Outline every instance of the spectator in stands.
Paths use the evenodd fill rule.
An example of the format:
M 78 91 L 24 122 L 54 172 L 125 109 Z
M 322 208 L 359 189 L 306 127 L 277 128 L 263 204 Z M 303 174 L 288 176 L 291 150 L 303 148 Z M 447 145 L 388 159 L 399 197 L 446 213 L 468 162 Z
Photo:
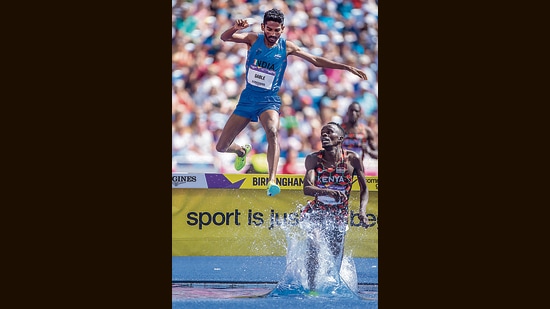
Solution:
M 378 124 L 377 117 L 374 115 L 372 115 L 367 118 L 367 127 L 370 131 L 372 134 L 372 138 L 373 148 L 378 149 Z M 375 157 L 378 158 L 378 156 Z
M 214 145 L 214 136 L 212 132 L 208 130 L 207 123 L 205 119 L 205 115 L 197 111 L 193 116 L 190 126 L 190 132 L 182 137 L 177 135 L 173 138 L 173 145 L 182 145 L 183 147 L 178 151 L 178 155 L 182 157 L 182 161 L 187 163 L 214 164 L 214 158 L 213 153 Z M 180 141 L 174 140 L 178 136 L 182 140 Z
M 282 174 L 298 174 L 299 168 L 296 166 L 297 162 L 298 152 L 295 148 L 291 147 L 286 152 L 285 158 L 285 162 L 283 165 L 282 170 Z
M 181 123 L 176 124 L 176 130 L 172 134 L 172 156 L 183 155 L 187 150 L 189 145 L 192 138 L 191 134 L 188 131 L 188 127 Z

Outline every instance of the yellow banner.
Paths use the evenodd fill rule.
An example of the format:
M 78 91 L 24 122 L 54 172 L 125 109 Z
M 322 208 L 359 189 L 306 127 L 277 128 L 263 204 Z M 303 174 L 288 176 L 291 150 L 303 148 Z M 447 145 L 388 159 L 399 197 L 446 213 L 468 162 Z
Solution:
M 303 195 L 303 175 L 291 175 L 278 177 L 281 188 L 288 189 L 273 197 L 267 197 L 265 190 L 266 184 L 260 183 L 262 178 L 257 175 L 235 174 L 236 175 L 225 175 L 232 183 L 244 179 L 240 189 L 172 189 L 172 256 L 286 256 L 286 238 L 283 228 L 284 224 L 297 225 L 299 209 L 312 197 Z M 346 236 L 345 252 L 357 257 L 378 257 L 378 200 L 377 177 L 366 177 L 370 192 L 367 210 L 370 224 L 367 229 L 360 226 L 358 217 L 359 199 L 358 192 L 352 192 L 350 200 L 350 216 L 349 229 Z
M 268 183 L 268 178 L 266 174 L 223 174 L 227 180 L 234 184 L 240 183 L 240 189 L 248 189 L 265 190 Z M 303 190 L 303 181 L 304 177 L 303 175 L 285 174 L 277 175 L 277 183 L 282 190 Z M 378 176 L 365 176 L 369 191 L 378 191 Z M 356 180 L 352 187 L 352 191 L 359 191 L 359 186 Z

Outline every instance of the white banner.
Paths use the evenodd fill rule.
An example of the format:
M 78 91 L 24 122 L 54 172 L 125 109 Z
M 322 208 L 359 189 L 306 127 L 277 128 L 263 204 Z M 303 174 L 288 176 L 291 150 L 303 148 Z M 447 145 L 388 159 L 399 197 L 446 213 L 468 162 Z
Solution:
M 172 172 L 172 188 L 208 188 L 208 187 L 204 173 L 194 173 L 176 172 Z

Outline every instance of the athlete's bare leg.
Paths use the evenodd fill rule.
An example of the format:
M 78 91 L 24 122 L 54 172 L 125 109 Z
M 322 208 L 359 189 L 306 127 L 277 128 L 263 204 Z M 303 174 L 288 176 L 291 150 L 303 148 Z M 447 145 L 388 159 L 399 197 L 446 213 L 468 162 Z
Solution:
M 336 270 L 340 271 L 342 263 L 343 257 L 344 246 L 345 234 L 345 228 L 332 226 L 330 228 L 335 230 L 329 231 L 325 231 L 329 248 L 333 256 L 334 260 L 334 266 Z M 332 224 L 336 224 L 334 221 Z
M 306 266 L 308 286 L 310 291 L 314 291 L 316 289 L 315 280 L 319 265 L 318 257 L 319 253 L 319 231 L 314 230 L 308 232 L 307 244 L 306 259 Z
M 229 118 L 223 129 L 219 139 L 216 145 L 216 150 L 219 152 L 234 153 L 240 156 L 244 156 L 245 152 L 242 146 L 235 144 L 234 140 L 239 133 L 247 126 L 251 119 L 234 114 L 232 114 Z
M 260 121 L 263 127 L 266 134 L 268 145 L 267 152 L 268 170 L 268 174 L 269 182 L 276 182 L 276 174 L 278 169 L 278 165 L 280 156 L 280 147 L 278 139 L 279 135 L 279 130 L 280 120 L 279 113 L 274 110 L 267 110 L 260 115 Z

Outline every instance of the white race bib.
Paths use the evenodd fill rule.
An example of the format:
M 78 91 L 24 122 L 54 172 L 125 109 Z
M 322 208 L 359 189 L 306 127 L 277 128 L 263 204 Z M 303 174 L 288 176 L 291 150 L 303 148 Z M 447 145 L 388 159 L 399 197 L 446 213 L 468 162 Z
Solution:
M 248 83 L 266 89 L 271 89 L 275 75 L 275 72 L 271 71 L 252 65 L 249 68 L 247 78 Z
M 328 196 L 317 196 L 318 200 L 324 204 L 333 205 L 339 204 L 340 203 L 333 198 L 334 197 Z

